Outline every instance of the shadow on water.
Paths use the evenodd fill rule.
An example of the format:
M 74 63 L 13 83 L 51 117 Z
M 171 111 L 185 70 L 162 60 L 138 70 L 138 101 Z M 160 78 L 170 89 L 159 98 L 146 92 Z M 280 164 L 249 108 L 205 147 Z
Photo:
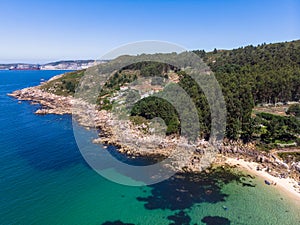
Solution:
M 216 216 L 206 216 L 208 217 L 204 217 L 201 221 L 207 225 L 229 225 L 231 224 L 230 220 L 227 219 L 227 218 Z
M 219 167 L 214 169 L 209 173 L 204 172 L 195 174 L 177 174 L 165 181 L 149 186 L 152 188 L 150 196 L 144 197 L 138 197 L 136 200 L 145 202 L 144 207 L 149 210 L 159 209 L 182 210 L 191 208 L 194 204 L 201 203 L 214 203 L 223 202 L 228 195 L 223 193 L 221 189 L 226 184 L 233 182 L 237 182 L 244 185 L 244 182 L 241 178 L 241 176 L 246 176 L 241 173 L 233 172 L 230 168 L 224 167 Z
M 179 211 L 179 212 L 167 217 L 169 220 L 174 221 L 168 224 L 170 225 L 190 225 L 191 223 L 191 219 L 188 215 L 188 214 L 183 211 Z M 229 219 L 223 217 L 215 216 L 207 216 L 203 218 L 202 218 L 201 222 L 205 223 L 207 225 L 230 225 L 231 223 Z M 194 225 L 197 225 L 197 223 L 194 223 Z
M 134 225 L 136 224 L 129 223 L 125 223 L 119 220 L 112 222 L 107 221 L 107 222 L 102 223 L 102 225 Z
M 145 197 L 137 197 L 137 201 L 144 202 L 145 209 L 150 210 L 155 210 L 159 209 L 164 210 L 170 210 L 174 212 L 174 214 L 167 216 L 170 225 L 181 225 L 198 224 L 196 223 L 192 223 L 192 219 L 188 213 L 194 204 L 209 203 L 214 204 L 225 201 L 228 195 L 222 192 L 224 185 L 235 182 L 244 187 L 250 188 L 256 186 L 252 184 L 254 177 L 245 174 L 232 167 L 222 166 L 224 167 L 217 167 L 213 169 L 208 173 L 204 172 L 200 173 L 186 174 L 178 173 L 163 182 L 148 186 L 151 188 L 150 195 Z M 202 218 L 200 224 L 204 223 L 208 225 L 217 225 L 221 224 L 228 225 L 232 222 L 228 218 L 216 216 L 207 216 Z M 107 225 L 129 224 L 119 221 L 112 222 L 108 221 L 102 224 Z
M 191 217 L 183 210 L 189 210 L 194 204 L 205 203 L 209 203 L 213 204 L 225 201 L 228 195 L 222 192 L 222 187 L 231 182 L 236 182 L 240 184 L 244 187 L 255 187 L 252 183 L 253 177 L 250 177 L 229 167 L 219 167 L 212 169 L 210 173 L 203 172 L 196 174 L 177 174 L 165 181 L 149 186 L 152 188 L 150 196 L 137 198 L 138 201 L 145 202 L 144 207 L 149 210 L 162 209 L 168 209 L 176 212 L 175 214 L 168 216 L 168 220 L 173 221 L 169 224 L 175 225 L 179 224 L 184 225 L 189 225 L 191 222 Z M 230 224 L 230 220 L 226 218 L 215 216 L 217 217 L 207 217 L 203 218 L 202 222 L 215 225 L 222 224 Z
M 189 225 L 191 221 L 191 218 L 183 211 L 178 211 L 180 212 L 176 213 L 173 215 L 167 217 L 169 220 L 174 221 L 168 225 Z

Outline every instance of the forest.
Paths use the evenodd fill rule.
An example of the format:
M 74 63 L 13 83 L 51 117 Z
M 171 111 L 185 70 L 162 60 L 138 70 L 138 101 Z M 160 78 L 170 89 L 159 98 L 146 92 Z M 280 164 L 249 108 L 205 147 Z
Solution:
M 226 103 L 227 113 L 226 138 L 233 140 L 241 139 L 245 142 L 257 140 L 271 147 L 273 143 L 299 142 L 299 132 L 300 122 L 294 117 L 299 115 L 299 104 L 294 105 L 289 108 L 285 117 L 263 114 L 253 115 L 253 109 L 256 105 L 263 104 L 275 105 L 279 103 L 284 105 L 291 101 L 299 101 L 300 97 L 300 41 L 293 41 L 291 42 L 271 44 L 264 44 L 256 46 L 247 46 L 232 50 L 215 50 L 207 53 L 203 50 L 197 50 L 193 52 L 198 55 L 206 62 L 214 73 L 221 87 Z M 201 130 L 200 136 L 204 138 L 209 137 L 211 125 L 210 110 L 207 100 L 202 90 L 190 76 L 183 71 L 176 71 L 180 76 L 179 85 L 189 94 L 197 108 Z M 145 105 L 145 99 L 135 106 L 133 115 L 140 115 L 145 117 L 147 107 Z M 161 115 L 163 108 L 159 107 L 158 108 L 148 107 L 148 111 L 152 111 L 151 113 L 152 117 Z M 167 126 L 178 127 L 178 129 L 172 129 L 173 132 L 180 132 L 180 126 L 177 126 L 176 121 L 168 119 L 166 122 Z M 173 110 L 170 110 L 169 118 L 177 117 Z M 149 98 L 148 102 L 151 106 L 154 100 Z M 155 114 L 153 108 L 158 111 Z

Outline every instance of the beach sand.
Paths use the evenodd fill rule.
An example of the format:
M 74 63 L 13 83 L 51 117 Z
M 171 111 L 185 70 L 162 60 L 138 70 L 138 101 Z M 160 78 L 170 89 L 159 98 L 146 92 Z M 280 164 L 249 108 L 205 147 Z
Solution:
M 296 181 L 290 178 L 281 178 L 270 175 L 265 169 L 258 171 L 255 169 L 261 164 L 259 164 L 255 162 L 248 162 L 242 159 L 232 158 L 226 158 L 226 163 L 233 166 L 238 166 L 243 169 L 246 169 L 250 173 L 254 175 L 258 176 L 266 180 L 271 183 L 270 187 L 278 188 L 282 191 L 286 193 L 288 195 L 294 200 L 295 200 L 300 203 L 300 186 L 298 185 Z

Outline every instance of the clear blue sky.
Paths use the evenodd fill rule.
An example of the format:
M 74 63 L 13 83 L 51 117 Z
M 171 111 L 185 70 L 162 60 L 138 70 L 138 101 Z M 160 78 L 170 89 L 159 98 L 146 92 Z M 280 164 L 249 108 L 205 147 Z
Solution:
M 266 1 L 252 0 L 215 0 L 198 1 L 170 0 L 119 1 L 83 0 L 33 0 L 21 1 L 9 0 L 5 1 L 0 0 L 0 63 L 20 61 L 25 62 L 44 62 L 65 59 L 83 59 L 98 58 L 111 49 L 130 42 L 146 40 L 159 40 L 173 42 L 190 49 L 200 49 L 211 50 L 215 48 L 229 49 L 250 44 L 268 43 L 300 39 L 300 0 L 294 0 L 279 1 L 273 0 Z

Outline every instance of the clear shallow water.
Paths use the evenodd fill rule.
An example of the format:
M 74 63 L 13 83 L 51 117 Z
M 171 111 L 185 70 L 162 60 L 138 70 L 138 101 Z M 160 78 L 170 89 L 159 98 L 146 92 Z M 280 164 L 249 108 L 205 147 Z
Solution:
M 26 103 L 18 104 L 16 100 L 5 95 L 14 90 L 39 84 L 41 78 L 47 79 L 62 72 L 59 71 L 0 71 L 0 224 L 102 224 L 108 221 L 120 221 L 133 224 L 226 224 L 300 224 L 300 207 L 273 188 L 263 184 L 262 180 L 249 178 L 246 182 L 257 186 L 251 187 L 235 181 L 225 184 L 216 182 L 220 180 L 227 181 L 235 179 L 225 176 L 203 177 L 198 182 L 194 181 L 197 177 L 180 176 L 150 187 L 128 187 L 113 183 L 101 177 L 88 166 L 82 158 L 76 144 L 73 134 L 71 117 L 54 115 L 38 116 L 33 113 L 39 106 Z M 82 129 L 83 133 L 88 137 L 93 134 Z

